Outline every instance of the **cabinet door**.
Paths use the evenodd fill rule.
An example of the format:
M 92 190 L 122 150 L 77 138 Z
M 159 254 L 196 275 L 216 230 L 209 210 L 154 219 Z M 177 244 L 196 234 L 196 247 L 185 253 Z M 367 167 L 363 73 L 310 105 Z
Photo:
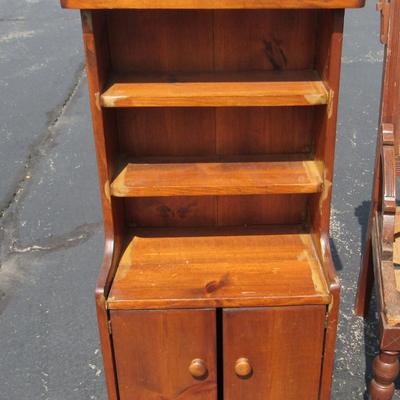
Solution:
M 318 399 L 319 386 L 322 361 L 325 310 L 325 306 L 294 306 L 288 307 L 249 309 L 225 309 L 223 315 L 224 383 L 224 400 L 314 400 Z
M 214 310 L 171 310 L 149 311 L 132 311 L 111 311 L 111 322 L 120 400 L 156 400 L 167 399 L 194 400 L 216 400 L 217 396 L 216 379 L 216 327 Z

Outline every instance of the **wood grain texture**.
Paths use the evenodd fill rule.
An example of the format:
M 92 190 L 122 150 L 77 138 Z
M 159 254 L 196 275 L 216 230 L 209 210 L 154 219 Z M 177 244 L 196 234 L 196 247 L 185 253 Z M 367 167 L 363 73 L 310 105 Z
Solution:
M 383 165 L 383 172 L 382 179 L 383 183 L 382 204 L 382 212 L 385 214 L 394 214 L 396 211 L 396 165 L 395 152 L 393 144 L 391 145 L 383 145 L 381 158 Z M 393 237 L 394 232 L 393 230 L 392 235 Z
M 266 308 L 256 309 L 224 309 L 223 314 L 224 398 L 231 400 L 253 400 L 276 399 L 295 400 L 300 399 L 315 400 L 319 399 L 319 390 L 321 367 L 321 354 L 323 346 L 324 336 L 325 306 L 304 306 L 300 307 Z M 242 379 L 235 374 L 235 366 L 236 360 L 243 357 L 247 358 L 252 368 L 252 373 L 248 378 Z
M 316 49 L 316 68 L 322 79 L 330 88 L 329 102 L 325 110 L 319 109 L 316 114 L 315 123 L 315 137 L 314 148 L 316 161 L 324 163 L 324 189 L 322 193 L 313 196 L 309 210 L 315 247 L 317 248 L 331 295 L 331 303 L 328 309 L 327 326 L 324 348 L 320 394 L 319 400 L 329 400 L 331 396 L 331 388 L 334 364 L 334 359 L 340 299 L 340 286 L 332 256 L 329 234 L 335 150 L 337 115 L 339 95 L 340 72 L 343 37 L 344 10 L 329 11 L 320 9 L 318 18 L 320 27 Z
M 216 342 L 215 310 L 170 310 L 205 307 L 257 307 L 257 310 L 242 310 L 245 329 L 238 332 L 234 325 L 226 337 L 248 354 L 234 355 L 234 362 L 221 367 L 234 373 L 236 360 L 243 357 L 238 373 L 250 375 L 236 391 L 227 385 L 218 391 L 230 399 L 242 392 L 241 399 L 289 398 L 312 398 L 329 399 L 339 299 L 339 289 L 330 252 L 328 232 L 335 136 L 343 10 L 319 10 L 315 8 L 362 3 L 356 0 L 304 0 L 300 4 L 310 10 L 299 10 L 300 0 L 220 0 L 217 7 L 236 8 L 231 4 L 257 6 L 257 10 L 111 10 L 119 1 L 109 0 L 107 10 L 84 12 L 85 45 L 87 49 L 92 110 L 94 118 L 106 231 L 106 254 L 97 289 L 97 309 L 110 399 L 217 399 L 215 370 Z M 136 189 L 134 198 L 111 197 L 110 178 L 118 177 L 116 161 L 127 160 L 122 184 Z M 211 372 L 207 379 L 197 382 L 192 375 L 200 375 L 206 366 L 200 361 L 192 369 L 193 360 L 203 360 Z M 184 0 L 153 0 L 152 7 L 173 7 Z M 286 306 L 281 309 L 269 309 L 267 317 L 257 316 L 263 306 Z M 148 0 L 130 0 L 130 7 L 143 7 Z M 259 380 L 265 359 L 268 365 L 266 379 Z M 204 0 L 201 7 L 208 8 L 215 0 Z M 262 10 L 268 3 L 271 7 L 292 9 Z M 133 232 L 121 235 L 128 226 L 135 227 Z M 80 0 L 87 5 L 106 3 Z M 79 0 L 64 0 L 65 7 Z M 287 226 L 262 226 L 279 222 Z M 230 156 L 248 159 L 229 160 Z M 108 331 L 110 316 L 112 334 Z
M 271 0 L 61 0 L 61 4 L 64 8 L 87 9 L 102 9 L 123 8 L 127 9 L 131 8 L 146 9 L 234 9 L 255 8 L 253 9 L 268 8 L 357 8 L 364 6 L 366 0 Z
M 397 207 L 396 209 L 395 220 L 394 232 L 393 255 L 393 261 L 395 272 L 396 289 L 400 292 L 400 207 Z
M 379 301 L 378 305 L 381 319 L 388 328 L 393 327 L 397 328 L 400 323 L 400 293 L 397 289 L 396 284 L 395 270 L 393 267 L 393 260 L 383 260 L 382 253 L 383 253 L 382 244 L 382 233 L 381 226 L 382 222 L 380 221 L 377 212 L 373 222 L 372 239 L 372 243 L 374 250 L 374 274 L 376 282 L 377 297 Z M 400 340 L 392 341 L 400 347 Z M 396 350 L 396 346 L 391 348 L 387 348 L 387 350 Z M 398 336 L 400 339 L 400 332 L 398 332 Z M 383 337 L 384 332 L 380 333 Z
M 379 313 L 379 329 L 380 353 L 375 359 L 373 365 L 373 378 L 369 386 L 369 395 L 372 400 L 386 400 L 392 399 L 395 389 L 394 383 L 397 377 L 399 370 L 400 331 L 399 327 L 400 319 L 400 301 L 398 259 L 398 217 L 396 208 L 396 183 L 395 178 L 399 171 L 394 158 L 398 156 L 398 129 L 400 121 L 399 92 L 399 77 L 400 65 L 399 61 L 400 47 L 399 35 L 400 27 L 400 1 L 379 1 L 378 8 L 381 12 L 381 39 L 385 45 L 385 51 L 381 101 L 381 108 L 376 151 L 374 178 L 368 227 L 365 248 L 361 264 L 355 308 L 358 315 L 367 315 L 372 292 L 374 285 L 377 292 L 377 301 Z
M 397 84 L 400 65 L 398 56 L 400 50 L 398 36 L 399 28 L 400 2 L 390 2 L 390 14 L 385 16 L 389 21 L 388 41 L 385 50 L 383 85 L 380 123 L 378 132 L 374 182 L 370 215 L 366 244 L 367 251 L 365 252 L 360 273 L 356 307 L 358 313 L 366 314 L 372 289 L 371 267 L 375 278 L 378 302 L 380 331 L 380 346 L 381 354 L 374 361 L 374 378 L 370 386 L 370 395 L 372 399 L 388 399 L 392 397 L 394 389 L 393 382 L 398 374 L 398 363 L 392 376 L 385 376 L 384 371 L 390 372 L 390 364 L 394 367 L 394 362 L 397 358 L 400 347 L 400 331 L 398 326 L 400 321 L 400 294 L 398 290 L 398 268 L 394 268 L 398 255 L 398 228 L 396 204 L 396 167 L 395 158 L 397 141 L 393 134 L 397 136 L 395 127 L 399 124 L 400 109 L 398 105 L 399 92 Z M 395 352 L 394 357 L 384 353 L 387 351 Z M 392 361 L 388 364 L 390 357 Z
M 223 163 L 176 163 L 154 164 L 128 164 L 111 184 L 111 195 L 121 197 L 157 196 L 235 195 L 297 193 L 315 193 L 322 190 L 322 179 L 317 167 L 312 161 L 289 161 L 291 162 Z
M 215 310 L 172 310 L 156 311 L 111 311 L 111 322 L 119 386 L 120 400 L 158 400 L 162 399 L 203 400 L 216 400 L 217 396 L 216 369 L 216 323 Z M 202 379 L 195 379 L 190 373 L 188 369 L 193 359 L 203 359 L 207 366 L 208 374 Z
M 332 379 L 334 368 L 335 350 L 336 344 L 337 330 L 339 318 L 340 296 L 341 287 L 338 279 L 330 245 L 330 239 L 327 233 L 325 231 L 320 238 L 320 241 L 323 252 L 321 261 L 331 296 L 331 301 L 327 309 L 323 355 L 320 392 L 320 396 L 319 400 L 329 400 L 331 397 L 331 391 Z M 314 240 L 317 235 L 313 235 Z
M 195 227 L 228 226 L 261 225 L 305 225 L 307 221 L 307 207 L 309 195 L 305 194 L 287 195 L 282 195 L 211 196 L 144 197 L 124 198 L 127 225 L 131 227 Z
M 374 359 L 373 366 L 373 378 L 369 386 L 369 394 L 371 400 L 392 400 L 395 393 L 395 382 L 399 372 L 399 357 L 400 353 L 398 352 L 381 351 L 379 355 Z
M 324 109 L 320 108 L 316 113 L 314 123 L 315 140 L 314 144 L 315 160 L 324 163 L 324 191 L 319 195 L 314 197 L 310 211 L 313 230 L 320 236 L 329 235 L 330 214 L 332 191 L 337 119 L 337 114 L 339 95 L 340 71 L 343 36 L 344 11 L 338 10 L 332 12 L 321 9 L 319 17 L 321 28 L 316 53 L 316 68 L 322 79 L 330 87 L 330 98 L 328 106 Z M 321 246 L 321 253 L 324 251 Z
M 113 82 L 101 96 L 101 106 L 106 107 L 160 107 L 164 106 L 175 107 L 195 106 L 199 107 L 256 106 L 314 106 L 328 103 L 328 91 L 324 83 L 320 81 L 314 71 L 291 71 L 289 72 L 262 72 L 230 73 L 218 73 L 159 75 L 155 74 L 141 75 L 133 75 L 113 78 Z
M 121 149 L 127 157 L 197 157 L 214 155 L 216 146 L 216 126 L 215 109 L 206 107 L 202 108 L 174 108 L 130 108 L 116 109 L 117 113 L 119 142 Z
M 400 87 L 399 83 L 400 75 L 400 42 L 398 36 L 400 29 L 400 4 L 397 0 L 396 2 L 390 2 L 390 7 L 384 11 L 390 11 L 389 15 L 386 15 L 388 22 L 387 42 L 385 48 L 383 76 L 381 98 L 381 105 L 376 150 L 374 174 L 373 187 L 371 197 L 371 203 L 368 227 L 366 238 L 365 250 L 362 259 L 360 271 L 356 301 L 355 310 L 358 315 L 367 315 L 369 302 L 373 287 L 373 270 L 376 269 L 373 265 L 377 259 L 376 255 L 372 254 L 378 249 L 373 249 L 372 240 L 374 225 L 374 220 L 376 212 L 382 208 L 382 182 L 384 174 L 382 168 L 382 138 L 381 133 L 388 124 L 393 125 L 395 133 L 400 125 L 400 109 L 399 105 L 400 93 Z M 398 146 L 398 136 L 396 134 L 395 145 Z M 385 335 L 385 329 L 382 329 L 381 335 Z M 400 342 L 399 346 L 396 350 L 400 349 Z M 395 150 L 396 155 L 398 150 Z
M 121 150 L 127 157 L 193 157 L 226 155 L 250 155 L 311 153 L 315 136 L 314 121 L 315 107 L 255 107 L 233 108 L 225 107 L 211 108 L 205 107 L 195 108 L 187 107 L 183 108 L 173 107 L 171 108 L 130 108 L 116 109 L 119 141 Z
M 303 160 L 306 154 L 311 155 L 313 151 L 313 143 L 315 136 L 314 124 L 315 107 L 261 107 L 227 108 L 215 108 L 215 120 L 216 154 L 221 155 L 261 155 L 284 154 L 303 154 Z
M 81 13 L 84 46 L 86 58 L 86 63 L 95 147 L 96 147 L 97 162 L 104 223 L 104 236 L 105 236 L 103 261 L 98 276 L 95 293 L 98 324 L 102 350 L 107 390 L 109 400 L 118 400 L 118 391 L 116 379 L 111 337 L 108 328 L 108 313 L 106 307 L 106 301 L 117 264 L 117 260 L 121 251 L 124 227 L 121 209 L 122 202 L 118 199 L 107 196 L 104 188 L 108 187 L 116 165 L 117 142 L 115 137 L 106 133 L 115 130 L 115 122 L 113 110 L 105 110 L 98 107 L 98 95 L 103 89 L 108 76 L 107 72 L 109 67 L 107 34 L 105 13 L 99 12 L 91 12 L 87 11 Z
M 223 72 L 309 70 L 314 68 L 315 48 L 319 26 L 316 10 L 259 10 L 194 10 L 113 10 L 108 13 L 110 53 L 114 73 L 183 73 Z
M 109 309 L 149 308 L 160 307 L 214 307 L 264 305 L 326 304 L 331 300 L 310 236 L 293 227 L 270 228 L 262 227 L 247 228 L 179 229 L 156 229 L 138 230 L 131 241 L 122 257 L 108 300 Z

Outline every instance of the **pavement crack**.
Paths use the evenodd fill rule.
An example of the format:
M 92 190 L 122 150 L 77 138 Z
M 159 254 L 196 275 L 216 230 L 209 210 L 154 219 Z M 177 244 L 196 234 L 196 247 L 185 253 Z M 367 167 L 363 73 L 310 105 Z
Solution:
M 73 82 L 64 101 L 54 109 L 48 117 L 47 127 L 45 131 L 31 148 L 31 150 L 24 164 L 22 177 L 17 183 L 13 194 L 5 206 L 0 212 L 0 269 L 3 261 L 7 260 L 13 255 L 36 252 L 53 251 L 65 247 L 71 247 L 83 241 L 87 240 L 90 236 L 90 225 L 83 225 L 77 228 L 71 234 L 67 234 L 60 237 L 51 238 L 45 243 L 36 243 L 25 248 L 17 245 L 19 239 L 18 232 L 18 205 L 24 198 L 29 190 L 30 181 L 38 165 L 48 154 L 54 145 L 58 132 L 57 127 L 69 106 L 73 100 L 86 76 L 85 72 L 84 63 L 77 70 L 74 77 Z
M 32 146 L 32 149 L 27 158 L 24 164 L 24 173 L 21 179 L 17 183 L 14 192 L 4 208 L 0 210 L 0 222 L 13 205 L 19 202 L 26 189 L 27 184 L 31 178 L 35 168 L 39 161 L 45 156 L 53 141 L 56 135 L 56 128 L 60 120 L 61 119 L 77 91 L 85 76 L 85 69 L 84 64 L 81 64 L 75 75 L 73 83 L 64 102 L 58 106 L 50 114 L 53 116 L 49 119 L 46 131 L 39 139 L 38 143 Z
M 74 83 L 70 89 L 69 93 L 65 100 L 63 104 L 55 109 L 53 113 L 53 117 L 49 123 L 48 128 L 53 134 L 54 129 L 57 125 L 60 119 L 65 113 L 65 111 L 69 105 L 73 98 L 77 92 L 86 74 L 85 65 L 81 64 L 75 76 Z
M 26 18 L 22 17 L 2 17 L 4 18 L 0 18 L 0 22 L 22 22 L 26 20 Z
M 47 242 L 32 245 L 24 247 L 19 247 L 14 243 L 2 260 L 0 257 L 0 315 L 4 311 L 13 292 L 14 288 L 26 279 L 32 266 L 40 264 L 40 256 L 49 254 L 56 251 L 71 248 L 81 244 L 89 240 L 103 227 L 101 222 L 94 223 L 88 223 L 77 226 L 73 230 L 62 235 L 50 238 Z M 0 244 L 2 241 L 0 236 Z
M 10 255 L 38 252 L 51 252 L 63 249 L 74 247 L 88 240 L 101 228 L 102 224 L 101 222 L 94 222 L 96 223 L 83 224 L 76 227 L 72 231 L 62 235 L 51 237 L 45 242 L 24 247 L 20 247 L 14 242 L 10 249 L 9 254 Z

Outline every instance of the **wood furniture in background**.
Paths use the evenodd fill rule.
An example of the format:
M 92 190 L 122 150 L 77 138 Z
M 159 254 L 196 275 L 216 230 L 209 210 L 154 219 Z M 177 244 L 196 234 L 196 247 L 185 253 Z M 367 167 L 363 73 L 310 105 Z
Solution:
M 329 224 L 344 8 L 362 6 L 362 0 L 63 0 L 62 6 L 81 9 L 106 237 L 105 253 L 96 291 L 98 315 L 109 400 L 196 399 L 200 400 L 329 399 L 330 393 L 339 302 L 339 288 L 329 246 Z
M 368 311 L 368 307 L 375 278 L 379 319 L 379 339 L 380 353 L 373 362 L 373 378 L 369 386 L 369 393 L 372 400 L 391 400 L 395 391 L 394 382 L 399 373 L 400 333 L 400 212 L 396 204 L 396 176 L 400 176 L 399 151 L 400 105 L 400 0 L 383 0 L 378 3 L 378 9 L 381 13 L 381 40 L 385 47 L 384 65 L 380 119 L 378 133 L 374 180 L 368 229 L 364 252 L 359 279 L 355 310 L 358 315 L 365 316 Z

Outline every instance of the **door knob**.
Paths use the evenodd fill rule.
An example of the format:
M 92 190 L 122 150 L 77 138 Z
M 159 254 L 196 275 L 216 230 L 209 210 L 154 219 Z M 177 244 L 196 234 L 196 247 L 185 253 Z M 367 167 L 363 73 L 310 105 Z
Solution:
M 252 367 L 248 359 L 246 358 L 240 358 L 236 361 L 235 366 L 235 371 L 236 375 L 242 378 L 244 378 L 249 377 L 252 373 Z
M 201 359 L 193 359 L 189 366 L 189 371 L 192 376 L 197 379 L 205 378 L 207 375 L 208 371 L 207 366 L 205 361 Z

